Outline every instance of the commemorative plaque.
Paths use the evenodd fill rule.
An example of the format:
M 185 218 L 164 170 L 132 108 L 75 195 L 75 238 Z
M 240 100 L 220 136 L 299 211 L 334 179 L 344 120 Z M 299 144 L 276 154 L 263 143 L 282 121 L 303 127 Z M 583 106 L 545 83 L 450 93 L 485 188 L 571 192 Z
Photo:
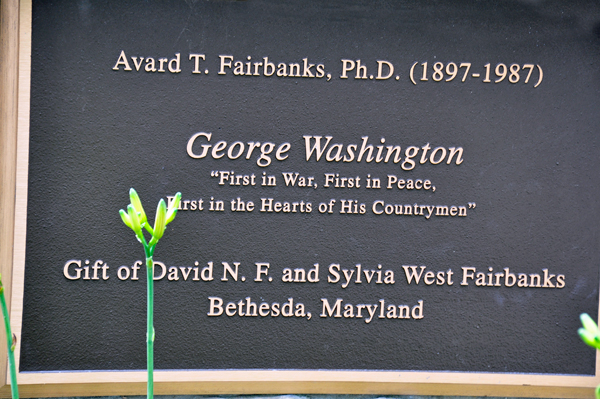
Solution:
M 517 2 L 276 1 L 59 2 L 37 1 L 21 3 L 21 29 L 31 33 L 30 79 L 27 124 L 19 133 L 23 191 L 18 192 L 16 229 L 21 231 L 13 274 L 24 283 L 14 297 L 23 307 L 19 326 L 19 377 L 26 381 L 62 374 L 111 375 L 145 369 L 145 272 L 143 251 L 117 213 L 127 205 L 129 187 L 134 187 L 146 205 L 182 192 L 181 208 L 155 252 L 155 365 L 166 385 L 171 371 L 228 373 L 249 372 L 294 372 L 300 375 L 342 375 L 334 388 L 299 386 L 296 392 L 348 392 L 343 381 L 371 381 L 370 392 L 379 392 L 372 375 L 392 376 L 383 392 L 407 393 L 426 381 L 411 379 L 413 374 L 447 384 L 436 392 L 475 392 L 448 389 L 453 374 L 461 384 L 489 384 L 526 385 L 529 377 L 539 386 L 592 387 L 596 384 L 596 354 L 577 337 L 580 312 L 598 316 L 600 179 L 599 93 L 600 6 L 584 2 Z M 248 388 L 245 393 L 286 392 L 277 388 Z M 467 375 L 485 376 L 475 383 Z

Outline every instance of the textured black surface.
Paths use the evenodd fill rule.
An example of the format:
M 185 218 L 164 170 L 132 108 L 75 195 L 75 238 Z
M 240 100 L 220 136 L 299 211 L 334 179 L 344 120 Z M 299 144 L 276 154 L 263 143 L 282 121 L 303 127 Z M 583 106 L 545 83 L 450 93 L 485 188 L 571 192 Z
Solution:
M 181 211 L 158 245 L 155 258 L 169 266 L 215 265 L 215 281 L 157 281 L 155 287 L 156 369 L 309 369 L 430 370 L 594 374 L 595 355 L 576 337 L 579 313 L 598 314 L 600 116 L 598 109 L 600 70 L 598 62 L 600 7 L 594 2 L 438 1 L 317 1 L 293 2 L 248 0 L 244 1 L 97 2 L 83 1 L 33 1 L 32 86 L 27 242 L 21 371 L 56 370 L 141 369 L 145 367 L 145 274 L 137 281 L 119 281 L 116 268 L 143 258 L 142 249 L 116 213 L 128 204 L 128 187 L 136 187 L 151 216 L 158 199 L 182 190 L 184 199 L 244 199 L 260 203 L 260 197 L 313 203 L 312 214 L 282 214 Z M 303 135 L 332 135 L 334 143 L 359 144 L 363 135 L 376 145 L 383 136 L 390 145 L 464 147 L 462 165 L 418 165 L 413 171 L 403 171 L 398 164 L 305 162 Z M 485 63 L 540 64 L 545 80 L 535 90 L 532 84 L 482 83 L 483 77 L 445 82 L 410 83 L 408 72 L 412 63 L 472 62 L 472 72 L 483 72 Z M 187 139 L 197 132 L 213 132 L 212 145 L 219 140 L 292 143 L 288 159 L 261 169 L 253 159 L 192 159 L 185 154 Z M 332 80 L 218 75 L 219 54 L 257 61 L 266 56 L 274 62 L 323 63 Z M 420 320 L 344 319 L 320 318 L 322 298 L 375 305 L 382 297 L 389 303 L 413 305 L 423 299 L 425 317 Z M 565 276 L 566 287 L 558 289 L 460 286 L 460 267 L 541 274 L 543 268 Z M 303 302 L 313 318 L 207 317 L 209 295 L 236 302 L 249 296 L 256 302 Z M 432 179 L 437 192 L 322 188 L 323 173 L 381 177 L 391 173 L 402 177 Z M 369 205 L 376 200 L 403 204 L 462 205 L 478 203 L 463 219 L 372 215 Z M 329 263 L 394 270 L 395 285 L 326 283 Z M 130 56 L 181 58 L 181 74 L 112 71 L 122 49 Z M 361 59 L 373 70 L 376 60 L 388 60 L 396 65 L 399 81 L 340 79 L 341 59 Z M 107 281 L 68 281 L 62 267 L 69 259 L 102 260 L 111 267 Z M 426 265 L 434 271 L 453 269 L 454 286 L 408 286 L 401 265 Z M 220 187 L 210 171 L 278 175 L 278 187 Z M 355 199 L 368 205 L 366 215 L 319 214 L 316 206 L 331 199 Z M 286 284 L 280 281 L 283 268 L 309 268 L 320 263 L 320 283 Z M 280 172 L 294 172 L 317 177 L 318 189 L 285 188 Z M 245 282 L 220 282 L 222 261 L 239 263 Z M 188 53 L 205 53 L 208 75 L 192 74 Z M 255 262 L 270 262 L 273 282 L 254 283 Z

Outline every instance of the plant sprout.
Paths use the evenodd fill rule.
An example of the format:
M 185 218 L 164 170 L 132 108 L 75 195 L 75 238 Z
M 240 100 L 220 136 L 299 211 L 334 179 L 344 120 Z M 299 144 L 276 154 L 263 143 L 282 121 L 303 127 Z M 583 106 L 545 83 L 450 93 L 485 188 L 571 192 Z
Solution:
M 600 349 L 600 331 L 597 324 L 594 321 L 587 313 L 584 313 L 580 315 L 580 317 L 583 327 L 578 329 L 578 333 L 582 340 L 588 345 L 596 349 Z M 596 386 L 595 394 L 597 399 L 600 399 L 600 385 Z
M 153 393 L 154 345 L 155 333 L 153 322 L 153 313 L 154 291 L 153 287 L 154 267 L 153 256 L 156 245 L 163 235 L 167 225 L 175 218 L 181 198 L 181 193 L 178 192 L 168 208 L 164 200 L 160 199 L 157 209 L 155 218 L 154 227 L 150 226 L 146 215 L 137 192 L 132 187 L 129 193 L 130 197 L 130 203 L 127 207 L 127 211 L 121 209 L 119 212 L 124 223 L 133 230 L 138 240 L 144 247 L 146 260 L 147 282 L 147 332 L 146 336 L 147 346 L 147 371 L 148 375 L 147 388 L 147 399 L 153 399 Z M 151 236 L 149 241 L 146 240 L 143 230 L 144 228 Z

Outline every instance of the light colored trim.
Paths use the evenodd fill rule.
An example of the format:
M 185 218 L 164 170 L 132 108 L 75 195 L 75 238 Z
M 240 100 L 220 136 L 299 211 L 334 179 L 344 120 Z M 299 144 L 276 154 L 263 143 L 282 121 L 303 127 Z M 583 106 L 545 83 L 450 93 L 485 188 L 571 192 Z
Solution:
M 31 25 L 32 9 L 31 0 L 20 1 L 19 58 L 19 87 L 18 110 L 17 157 L 16 168 L 17 172 L 16 195 L 16 201 L 15 218 L 15 236 L 13 262 L 13 284 L 11 318 L 11 327 L 14 333 L 20 338 L 21 332 L 23 305 L 24 281 L 27 208 L 28 173 L 29 145 L 30 98 L 31 54 Z M 16 369 L 19 370 L 21 339 L 18 339 L 15 351 Z M 17 379 L 19 386 L 23 383 L 19 372 Z M 10 376 L 7 375 L 7 383 Z
M 348 371 L 255 370 L 229 370 L 225 371 L 160 371 L 155 373 L 155 394 L 284 394 L 288 393 L 303 394 L 326 393 L 349 394 L 399 394 L 432 395 L 517 396 L 577 398 L 590 397 L 597 382 L 595 377 L 513 374 L 434 372 L 384 372 Z M 76 395 L 139 395 L 145 393 L 145 372 L 83 372 L 73 373 L 56 372 L 52 373 L 20 373 L 22 388 L 29 396 Z
M 14 226 L 15 196 L 17 147 L 17 110 L 18 80 L 19 12 L 19 5 L 18 0 L 2 0 L 0 4 L 0 143 L 0 271 L 7 301 L 8 310 L 11 309 L 12 278 L 13 262 Z M 6 335 L 2 333 L 0 337 L 0 386 L 5 386 L 4 381 L 8 379 L 7 367 L 8 363 L 6 340 Z
M 378 394 L 502 396 L 579 398 L 592 397 L 594 388 L 600 383 L 598 375 L 600 361 L 597 355 L 596 376 L 580 376 L 486 373 L 388 371 L 261 370 L 155 371 L 155 394 L 312 394 L 316 393 L 359 394 Z M 19 92 L 16 195 L 18 205 L 15 215 L 15 231 L 12 322 L 13 330 L 20 336 L 21 328 L 24 279 L 28 159 L 29 147 L 30 62 L 31 48 L 31 0 L 22 0 L 20 12 Z M 19 373 L 18 379 L 22 396 L 44 397 L 59 396 L 140 395 L 145 393 L 145 372 L 137 371 L 91 372 L 35 372 Z M 5 385 L 0 391 L 0 396 L 9 397 L 10 393 Z M 20 342 L 17 348 L 17 360 L 20 352 Z

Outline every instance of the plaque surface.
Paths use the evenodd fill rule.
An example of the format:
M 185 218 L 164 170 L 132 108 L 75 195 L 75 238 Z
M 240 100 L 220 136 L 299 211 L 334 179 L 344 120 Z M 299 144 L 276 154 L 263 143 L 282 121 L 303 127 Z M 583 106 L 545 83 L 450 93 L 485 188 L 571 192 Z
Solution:
M 247 1 L 191 1 L 137 2 L 33 1 L 27 219 L 20 371 L 139 370 L 145 368 L 145 269 L 142 249 L 117 213 L 128 204 L 128 189 L 135 186 L 152 219 L 157 201 L 182 191 L 182 208 L 156 249 L 155 364 L 157 369 L 211 370 L 216 369 L 395 370 L 595 375 L 595 352 L 581 343 L 576 333 L 579 313 L 598 314 L 600 135 L 599 90 L 600 6 L 586 2 L 442 1 L 436 3 L 380 1 L 326 1 L 292 2 L 251 0 Z

